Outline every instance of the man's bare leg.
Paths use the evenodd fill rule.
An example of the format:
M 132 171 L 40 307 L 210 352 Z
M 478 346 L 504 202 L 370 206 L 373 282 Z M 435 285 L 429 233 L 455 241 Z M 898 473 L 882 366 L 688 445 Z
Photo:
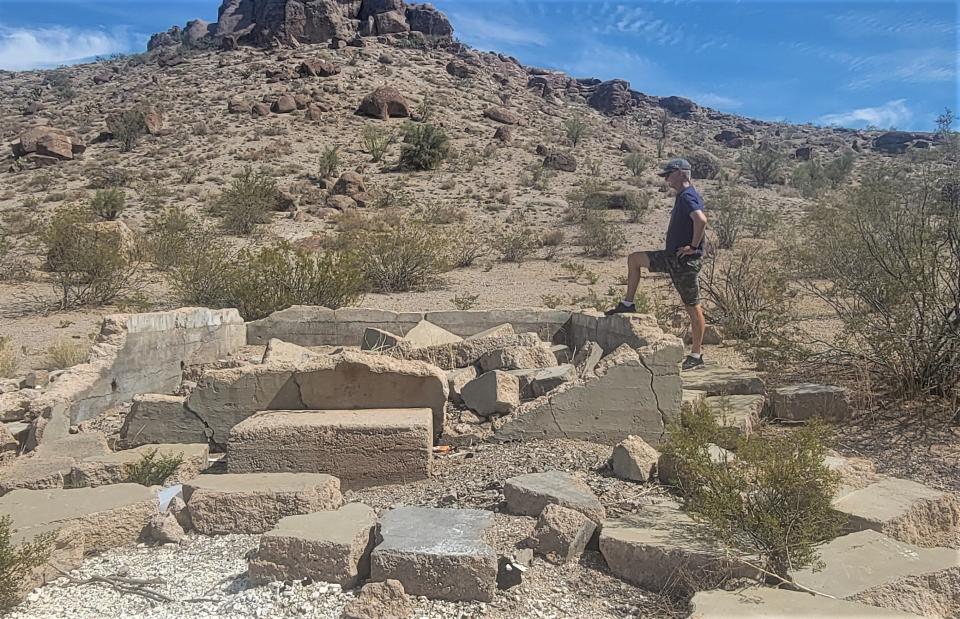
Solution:
M 689 315 L 691 323 L 691 337 L 692 341 L 691 348 L 691 353 L 695 355 L 701 355 L 703 338 L 705 330 L 705 320 L 701 306 L 699 305 L 684 305 Z
M 628 282 L 625 300 L 632 303 L 635 297 L 641 276 L 641 269 L 645 268 L 649 269 L 649 259 L 645 251 L 631 253 L 628 257 L 627 261 L 628 271 Z

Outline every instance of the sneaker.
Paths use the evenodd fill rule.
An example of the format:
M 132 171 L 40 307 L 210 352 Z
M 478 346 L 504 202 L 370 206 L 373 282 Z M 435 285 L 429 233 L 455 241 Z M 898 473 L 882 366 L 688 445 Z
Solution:
M 636 313 L 636 305 L 631 305 L 629 306 L 620 301 L 616 307 L 606 311 L 605 314 L 607 316 L 611 316 L 616 314 L 627 313 Z
M 704 361 L 702 355 L 699 359 L 689 355 L 687 355 L 682 364 L 681 369 L 685 371 L 695 369 L 704 366 Z

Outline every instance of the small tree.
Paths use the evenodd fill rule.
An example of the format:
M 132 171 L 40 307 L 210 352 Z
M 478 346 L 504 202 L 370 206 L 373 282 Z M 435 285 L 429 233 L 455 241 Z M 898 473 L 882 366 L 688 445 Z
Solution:
M 337 175 L 340 165 L 339 146 L 333 145 L 325 148 L 321 154 L 319 166 L 319 173 L 322 178 L 329 178 Z
M 763 569 L 789 582 L 790 572 L 808 566 L 819 566 L 816 545 L 840 534 L 846 517 L 831 508 L 839 482 L 839 476 L 825 465 L 827 432 L 824 426 L 814 423 L 791 431 L 788 435 L 757 436 L 736 439 L 736 457 L 720 457 L 718 462 L 711 455 L 711 444 L 728 443 L 730 436 L 718 425 L 716 413 L 702 401 L 694 407 L 685 404 L 680 423 L 670 427 L 660 450 L 676 461 L 678 488 L 692 516 L 708 525 L 705 530 L 730 548 L 746 553 L 759 555 Z
M 396 141 L 396 135 L 391 131 L 383 129 L 376 125 L 369 124 L 364 126 L 361 132 L 361 139 L 363 147 L 371 156 L 373 162 L 380 162 L 390 145 Z
M 242 235 L 249 234 L 259 224 L 269 222 L 269 214 L 277 205 L 278 193 L 275 180 L 264 171 L 256 172 L 249 165 L 231 183 L 230 187 L 224 190 L 213 205 L 213 212 L 222 218 L 224 227 L 229 232 Z
M 741 170 L 745 175 L 754 180 L 757 187 L 762 188 L 777 180 L 785 160 L 784 156 L 779 150 L 767 145 L 761 145 L 754 149 L 744 151 L 740 157 Z
M 125 201 L 126 197 L 122 189 L 116 187 L 106 189 L 98 190 L 90 201 L 90 208 L 93 213 L 103 219 L 109 221 L 116 220 L 125 208 Z
M 574 148 L 589 134 L 589 128 L 583 116 L 579 113 L 575 113 L 569 118 L 564 120 L 563 123 L 567 138 L 571 143 Z
M 631 153 L 626 156 L 624 163 L 626 167 L 629 169 L 634 176 L 640 176 L 648 167 L 650 162 L 642 153 Z
M 20 595 L 32 570 L 45 564 L 49 560 L 57 532 L 44 533 L 35 537 L 30 541 L 15 546 L 13 542 L 13 521 L 9 515 L 0 515 L 0 612 L 5 612 L 13 608 L 19 601 Z
M 666 145 L 669 136 L 672 123 L 672 116 L 666 108 L 660 108 L 656 123 L 656 129 L 657 159 L 663 158 Z
M 748 222 L 749 215 L 746 203 L 746 193 L 726 185 L 712 195 L 709 204 L 710 216 L 710 225 L 715 235 L 718 249 L 732 249 Z
M 140 136 L 144 134 L 147 129 L 145 115 L 142 110 L 134 109 L 128 109 L 118 115 L 109 117 L 107 121 L 107 127 L 112 137 L 120 143 L 120 151 L 127 152 L 133 150 Z
M 399 163 L 401 168 L 417 170 L 429 170 L 434 169 L 449 156 L 449 141 L 447 136 L 441 128 L 430 124 L 410 124 L 405 128 Z
M 949 107 L 945 107 L 944 112 L 937 117 L 936 122 L 937 127 L 936 134 L 942 137 L 949 135 L 952 131 L 952 126 L 955 119 L 954 112 Z

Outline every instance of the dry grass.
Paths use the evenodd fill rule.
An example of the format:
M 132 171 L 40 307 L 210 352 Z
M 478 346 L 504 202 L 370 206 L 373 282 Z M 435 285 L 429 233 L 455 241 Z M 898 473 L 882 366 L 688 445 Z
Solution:
M 89 354 L 89 344 L 83 341 L 77 341 L 65 339 L 59 339 L 52 344 L 47 350 L 47 358 L 46 369 L 54 370 L 65 369 L 86 362 Z

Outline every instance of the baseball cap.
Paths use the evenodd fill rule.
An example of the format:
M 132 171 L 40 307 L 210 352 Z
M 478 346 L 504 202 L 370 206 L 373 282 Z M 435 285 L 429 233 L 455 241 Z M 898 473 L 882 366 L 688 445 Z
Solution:
M 665 177 L 674 171 L 679 170 L 691 170 L 691 165 L 687 160 L 680 158 L 676 158 L 668 161 L 663 167 L 662 172 L 658 173 L 658 176 Z

